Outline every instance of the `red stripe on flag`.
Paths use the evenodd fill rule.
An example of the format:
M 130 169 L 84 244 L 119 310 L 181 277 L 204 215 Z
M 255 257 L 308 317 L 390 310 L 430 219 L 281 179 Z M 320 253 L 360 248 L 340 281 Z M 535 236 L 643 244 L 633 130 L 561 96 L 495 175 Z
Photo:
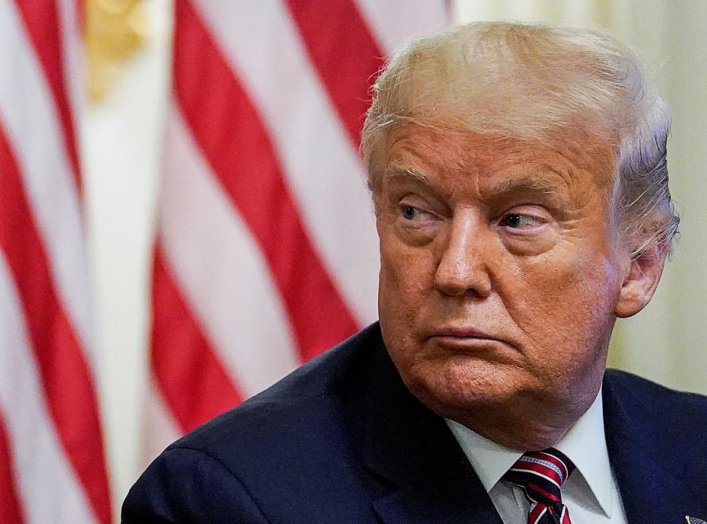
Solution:
M 65 85 L 63 49 L 56 0 L 15 0 L 32 43 L 35 52 L 38 57 L 52 94 L 62 130 L 62 135 L 77 188 L 81 189 L 80 171 L 74 123 Z
M 173 278 L 168 269 L 161 247 L 156 246 L 153 276 L 153 298 L 155 312 L 152 329 L 152 367 L 155 378 L 182 431 L 187 432 L 241 402 L 242 398 L 207 341 L 202 331 L 188 310 Z
M 58 299 L 49 267 L 48 260 L 24 193 L 20 172 L 4 132 L 0 127 L 0 240 L 0 248 L 4 251 L 21 299 L 32 345 L 46 399 L 60 440 L 70 463 L 81 482 L 96 515 L 103 522 L 110 522 L 110 505 L 101 429 L 99 424 L 97 400 L 94 393 L 91 375 L 72 327 Z
M 275 150 L 254 106 L 189 2 L 176 2 L 175 69 L 175 95 L 181 106 L 190 130 L 225 192 L 238 210 L 263 251 L 293 327 L 302 359 L 306 360 L 355 332 L 357 325 L 317 254 L 300 219 L 298 210 L 284 180 Z
M 15 488 L 12 455 L 11 451 L 12 447 L 7 432 L 3 416 L 0 411 L 0 487 L 0 522 L 4 523 L 23 524 L 25 520 Z
M 384 54 L 378 46 L 365 20 L 352 0 L 331 0 L 315 2 L 308 0 L 286 0 L 312 61 L 354 146 L 358 147 L 364 117 L 370 103 L 368 92 L 377 73 L 384 64 Z

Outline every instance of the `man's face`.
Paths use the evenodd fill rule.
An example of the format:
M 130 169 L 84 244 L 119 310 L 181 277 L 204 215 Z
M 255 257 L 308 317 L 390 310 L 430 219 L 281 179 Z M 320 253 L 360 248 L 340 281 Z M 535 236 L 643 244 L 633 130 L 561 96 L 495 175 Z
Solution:
M 617 249 L 609 214 L 610 161 L 606 151 L 581 149 L 579 138 L 568 135 L 564 146 L 552 148 L 509 139 L 501 140 L 465 133 L 447 135 L 411 124 L 391 129 L 384 168 L 374 190 L 381 255 L 379 310 L 382 334 L 391 356 L 409 389 L 438 414 L 460 421 L 488 438 L 516 448 L 545 444 L 541 435 L 514 438 L 506 435 L 509 423 L 519 432 L 566 430 L 591 404 L 600 386 L 626 259 Z M 542 428 L 523 427 L 539 423 Z

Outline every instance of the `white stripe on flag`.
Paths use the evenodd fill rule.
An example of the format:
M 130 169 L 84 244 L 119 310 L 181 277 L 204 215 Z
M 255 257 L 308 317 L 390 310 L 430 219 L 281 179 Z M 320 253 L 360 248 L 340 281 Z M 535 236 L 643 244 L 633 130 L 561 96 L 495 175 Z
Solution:
M 445 28 L 449 19 L 444 0 L 356 0 L 360 10 L 369 24 L 381 47 L 388 57 L 413 37 Z
M 79 199 L 62 138 L 63 134 L 49 88 L 31 46 L 13 2 L 2 1 L 0 5 L 0 119 L 3 123 L 20 168 L 30 207 L 48 255 L 59 298 L 76 332 L 80 347 L 91 347 L 89 290 L 87 284 L 87 268 L 84 257 L 83 236 Z M 13 78 L 3 78 L 3 71 L 13 71 Z
M 151 373 L 149 380 L 149 392 L 146 398 L 144 415 L 145 419 L 142 447 L 142 454 L 139 465 L 142 469 L 153 460 L 170 444 L 183 435 L 178 424 L 171 415 L 171 410 L 165 402 L 160 390 Z
M 82 37 L 83 33 L 76 8 L 79 3 L 86 3 L 81 0 L 56 0 L 58 9 L 58 21 L 60 25 L 63 49 L 64 64 L 62 64 L 65 75 L 67 96 L 74 119 L 77 145 L 80 151 L 81 123 L 86 109 L 85 84 L 87 73 L 84 60 L 85 49 Z
M 12 451 L 15 462 L 16 481 L 21 504 L 28 521 L 34 523 L 87 523 L 95 520 L 83 490 L 71 467 L 66 462 L 42 393 L 42 388 L 35 365 L 18 296 L 8 266 L 0 250 L 0 354 L 0 405 L 13 445 Z
M 203 327 L 212 347 L 245 396 L 259 392 L 296 367 L 298 362 L 288 321 L 265 261 L 249 230 L 217 183 L 193 142 L 176 106 L 172 105 L 169 110 L 168 135 L 169 150 L 166 155 L 161 206 L 160 232 L 166 257 L 190 309 Z

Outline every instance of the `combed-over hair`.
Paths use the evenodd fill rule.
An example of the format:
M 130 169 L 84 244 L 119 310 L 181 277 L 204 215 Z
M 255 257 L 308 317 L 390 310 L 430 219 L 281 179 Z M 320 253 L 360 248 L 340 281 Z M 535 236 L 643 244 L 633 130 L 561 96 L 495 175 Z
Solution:
M 375 193 L 388 131 L 393 123 L 408 122 L 450 131 L 456 130 L 549 142 L 563 136 L 562 130 L 577 129 L 614 151 L 610 181 L 613 188 L 610 197 L 622 240 L 630 246 L 632 256 L 638 256 L 651 245 L 670 249 L 679 221 L 672 204 L 668 186 L 666 143 L 670 128 L 670 116 L 665 102 L 655 93 L 634 53 L 616 39 L 606 34 L 591 30 L 494 22 L 468 24 L 415 41 L 392 58 L 374 85 L 374 97 L 363 127 L 361 148 L 369 173 L 369 185 Z

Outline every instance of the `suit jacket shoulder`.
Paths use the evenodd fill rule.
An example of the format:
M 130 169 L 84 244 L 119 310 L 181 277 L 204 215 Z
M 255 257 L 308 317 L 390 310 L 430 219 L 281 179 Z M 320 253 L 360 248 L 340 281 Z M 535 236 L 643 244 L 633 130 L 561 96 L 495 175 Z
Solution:
M 605 430 L 610 459 L 620 490 L 629 522 L 684 522 L 686 515 L 707 518 L 707 490 L 704 483 L 707 478 L 707 396 L 675 391 L 628 373 L 610 370 L 605 375 L 603 389 Z
M 290 515 L 291 522 L 296 522 L 301 508 L 310 506 L 312 497 L 341 504 L 340 511 L 355 511 L 333 491 L 348 489 L 355 491 L 360 488 L 350 482 L 356 475 L 352 454 L 351 430 L 340 423 L 342 406 L 338 392 L 375 347 L 367 330 L 316 358 L 270 388 L 192 432 L 167 448 L 150 466 L 131 490 L 123 507 L 123 522 L 145 522 L 163 520 L 169 522 L 262 522 L 274 520 L 276 515 Z M 205 511 L 214 500 L 222 501 L 224 506 Z
M 443 420 L 423 406 L 406 390 L 384 347 L 378 326 L 373 325 L 297 370 L 271 388 L 177 441 L 161 454 L 134 485 L 123 504 L 123 522 L 244 522 L 330 523 L 397 522 L 502 524 L 487 494 Z

